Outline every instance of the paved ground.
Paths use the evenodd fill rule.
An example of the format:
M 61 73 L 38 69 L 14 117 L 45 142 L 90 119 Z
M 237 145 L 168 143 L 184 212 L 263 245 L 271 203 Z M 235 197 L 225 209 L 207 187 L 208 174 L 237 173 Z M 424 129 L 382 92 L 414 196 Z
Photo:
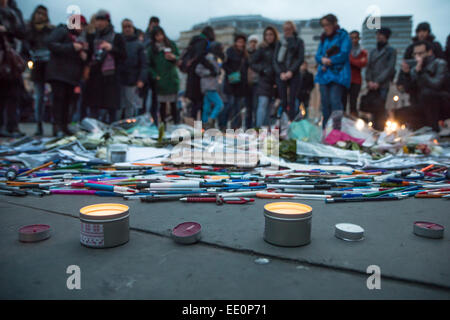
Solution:
M 385 203 L 370 203 L 326 204 L 316 201 L 303 201 L 313 207 L 312 242 L 307 246 L 296 248 L 283 248 L 270 245 L 263 240 L 264 223 L 263 206 L 270 201 L 259 200 L 254 204 L 247 206 L 167 203 L 143 204 L 137 201 L 125 201 L 119 198 L 103 198 L 80 196 L 54 196 L 42 198 L 31 197 L 19 198 L 0 196 L 0 299 L 287 299 L 450 299 L 450 239 L 447 232 L 443 239 L 434 240 L 417 237 L 412 232 L 413 221 L 421 220 L 432 221 L 450 227 L 449 201 L 437 199 L 414 199 Z M 79 209 L 83 206 L 103 202 L 120 202 L 130 206 L 130 242 L 123 246 L 111 249 L 90 249 L 79 244 L 80 223 L 78 217 Z M 170 229 L 184 221 L 198 221 L 203 227 L 202 241 L 196 245 L 186 246 L 177 245 L 170 238 Z M 25 244 L 18 242 L 18 227 L 36 223 L 50 224 L 53 230 L 52 238 L 39 243 Z M 356 243 L 348 243 L 334 237 L 334 225 L 341 222 L 359 223 L 366 231 L 366 240 Z M 81 290 L 68 290 L 66 285 L 68 265 L 78 265 L 81 269 Z M 369 290 L 365 284 L 369 275 L 366 271 L 371 264 L 381 268 L 381 290 Z M 24 124 L 20 129 L 30 135 L 35 129 L 34 124 Z M 270 264 L 261 265 L 254 262 L 259 257 L 269 258 Z M 46 134 L 51 132 L 50 125 L 45 125 Z
M 126 201 L 110 198 L 53 196 L 41 199 L 33 197 L 16 198 L 1 196 L 0 201 L 0 255 L 2 259 L 0 266 L 0 298 L 9 299 L 278 299 L 450 299 L 450 242 L 448 236 L 440 240 L 423 239 L 412 234 L 412 223 L 417 220 L 430 220 L 448 226 L 450 222 L 448 203 L 443 200 L 406 200 L 392 204 L 338 204 L 326 205 L 322 202 L 304 201 L 314 207 L 312 241 L 310 245 L 297 248 L 280 248 L 267 243 L 262 239 L 264 229 L 263 206 L 268 201 L 261 201 L 249 206 L 217 206 L 213 204 L 145 204 L 135 201 Z M 109 249 L 90 249 L 79 244 L 80 221 L 77 217 L 79 208 L 89 204 L 114 201 L 130 205 L 130 242 L 120 247 Z M 203 226 L 203 238 L 199 244 L 188 246 L 177 245 L 169 237 L 169 230 L 183 221 L 197 221 Z M 52 226 L 54 235 L 48 240 L 33 244 L 23 244 L 16 239 L 19 226 L 43 222 Z M 348 243 L 333 237 L 333 225 L 338 222 L 358 223 L 366 229 L 366 240 L 358 243 Z M 70 265 L 78 265 L 81 269 L 81 290 L 68 290 L 66 268 Z M 366 269 L 370 265 L 378 265 L 381 269 L 381 290 L 368 290 Z M 253 262 L 260 257 L 269 258 L 270 264 L 261 265 Z

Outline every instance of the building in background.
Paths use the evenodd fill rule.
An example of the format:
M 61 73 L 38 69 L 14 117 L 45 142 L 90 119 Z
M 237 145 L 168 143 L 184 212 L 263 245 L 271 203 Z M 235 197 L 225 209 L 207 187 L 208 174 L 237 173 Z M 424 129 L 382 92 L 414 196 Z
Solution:
M 222 43 L 227 47 L 232 45 L 235 33 L 243 33 L 248 36 L 254 34 L 259 35 L 261 40 L 264 29 L 268 26 L 273 26 L 282 34 L 282 29 L 284 21 L 271 19 L 258 15 L 234 15 L 230 16 L 210 18 L 208 21 L 194 25 L 191 30 L 181 32 L 177 45 L 182 50 L 186 48 L 191 38 L 200 33 L 203 28 L 207 26 L 213 27 L 215 31 L 217 40 Z M 319 19 L 312 19 L 308 20 L 293 20 L 297 26 L 300 35 L 305 43 L 305 54 L 306 58 L 310 64 L 314 64 L 314 56 L 320 40 L 321 28 L 319 23 Z

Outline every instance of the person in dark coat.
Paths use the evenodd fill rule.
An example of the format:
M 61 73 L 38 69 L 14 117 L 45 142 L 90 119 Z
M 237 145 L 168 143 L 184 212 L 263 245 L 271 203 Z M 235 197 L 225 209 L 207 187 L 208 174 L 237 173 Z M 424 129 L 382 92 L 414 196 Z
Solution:
M 415 43 L 413 53 L 417 64 L 412 68 L 408 65 L 402 66 L 402 71 L 405 75 L 406 82 L 412 82 L 418 90 L 418 105 L 423 115 L 422 120 L 422 125 L 426 125 L 431 126 L 434 130 L 438 132 L 440 128 L 438 122 L 441 118 L 441 114 L 448 114 L 448 110 L 443 109 L 447 107 L 444 102 L 449 100 L 449 94 L 444 89 L 446 78 L 448 74 L 447 64 L 445 60 L 434 56 L 433 45 L 427 41 L 420 41 Z
M 143 113 L 153 112 L 152 115 L 157 115 L 157 111 L 153 111 L 158 109 L 158 101 L 157 96 L 156 83 L 149 73 L 148 77 L 143 90 L 144 94 L 143 95 Z M 159 27 L 160 23 L 160 19 L 156 16 L 152 16 L 149 21 L 147 29 L 144 34 L 143 38 L 143 42 L 146 53 L 146 57 L 151 46 L 151 33 L 154 27 Z
M 35 120 L 37 123 L 37 130 L 35 135 L 39 136 L 43 136 L 43 129 L 42 124 L 44 111 L 45 81 L 46 66 L 50 58 L 50 52 L 46 43 L 46 39 L 54 28 L 50 23 L 48 16 L 48 11 L 45 6 L 39 5 L 35 9 L 27 26 L 26 40 L 26 44 L 30 57 L 33 62 L 33 67 L 31 71 L 31 80 L 33 81 L 34 89 L 34 102 Z
M 61 24 L 55 29 L 51 33 L 47 38 L 47 45 L 50 51 L 50 58 L 46 70 L 46 81 L 50 83 L 52 90 L 53 98 L 52 111 L 56 128 L 55 135 L 59 137 L 71 134 L 68 127 L 70 112 L 70 106 L 74 98 L 74 88 L 79 85 L 81 78 L 84 64 L 86 63 L 88 58 L 87 47 L 87 43 L 80 42 L 78 38 L 82 32 L 81 25 L 86 25 L 86 19 L 80 15 L 80 29 L 69 29 L 66 24 Z
M 427 22 L 423 22 L 418 24 L 415 31 L 416 35 L 412 40 L 412 43 L 405 49 L 402 65 L 402 69 L 407 68 L 415 64 L 415 61 L 413 53 L 415 44 L 421 41 L 428 41 L 432 45 L 432 49 L 435 57 L 445 59 L 445 54 L 443 51 L 441 44 L 437 41 L 435 41 L 435 36 L 431 32 L 431 25 Z M 396 85 L 401 92 L 405 92 L 409 94 L 410 98 L 410 102 L 412 107 L 417 107 L 418 99 L 418 88 L 414 87 L 414 83 L 405 78 L 405 73 L 400 71 Z
M 450 35 L 448 35 L 446 42 L 445 54 L 445 58 L 447 62 L 447 65 L 450 66 Z
M 312 73 L 308 70 L 308 64 L 306 61 L 301 65 L 300 70 L 300 72 L 302 80 L 301 83 L 297 96 L 300 105 L 303 104 L 305 108 L 305 113 L 304 117 L 306 118 L 309 105 L 310 98 L 311 92 L 314 88 L 314 77 Z
M 277 43 L 273 62 L 276 74 L 276 79 L 280 97 L 282 110 L 286 112 L 290 120 L 293 121 L 298 113 L 298 109 L 295 104 L 296 94 L 300 85 L 301 79 L 299 72 L 300 67 L 304 60 L 304 42 L 298 35 L 295 24 L 291 21 L 286 21 L 283 26 L 284 38 Z M 289 97 L 288 94 L 288 88 L 289 90 Z
M 378 110 L 372 113 L 373 117 L 374 128 L 377 130 L 384 130 L 384 128 L 386 117 L 386 112 L 385 105 L 391 81 L 392 81 L 395 75 L 396 58 L 397 58 L 396 50 L 388 44 L 388 40 L 391 34 L 391 29 L 383 27 L 378 29 L 376 34 L 377 40 L 377 47 L 371 50 L 369 54 L 369 59 L 366 71 L 366 80 L 369 91 L 373 91 L 378 93 L 382 101 L 381 106 Z
M 109 120 L 106 122 L 113 123 L 116 119 L 116 112 L 118 111 L 120 103 L 120 90 L 119 73 L 120 65 L 126 61 L 126 45 L 122 35 L 114 32 L 114 28 L 111 23 L 110 14 L 104 10 L 99 10 L 95 16 L 96 33 L 88 38 L 89 45 L 91 66 L 89 76 L 89 78 L 86 83 L 86 95 L 84 103 L 91 109 L 94 118 L 98 118 L 100 109 L 106 109 L 109 114 Z
M 139 109 L 142 108 L 142 100 L 139 96 L 139 90 L 143 89 L 145 83 L 147 79 L 147 60 L 146 51 L 142 42 L 138 39 L 138 35 L 135 31 L 133 23 L 130 19 L 124 19 L 122 22 L 122 31 L 126 44 L 127 58 L 124 63 L 118 67 L 121 87 L 121 107 L 118 118 L 121 119 L 123 112 L 126 119 L 136 116 Z
M 248 54 L 246 48 L 246 36 L 242 34 L 235 35 L 234 45 L 226 50 L 226 57 L 223 66 L 225 73 L 225 83 L 224 92 L 226 96 L 226 104 L 219 118 L 219 126 L 222 131 L 226 129 L 228 120 L 231 120 L 231 129 L 238 129 L 241 125 L 240 121 L 241 117 L 241 108 L 244 102 L 248 85 L 247 81 L 248 63 Z
M 275 71 L 273 65 L 273 58 L 275 50 L 275 47 L 278 41 L 278 32 L 273 26 L 269 26 L 264 30 L 263 37 L 263 42 L 258 50 L 253 55 L 250 60 L 250 68 L 256 72 L 258 76 L 258 82 L 255 91 L 257 98 L 256 123 L 256 128 L 269 125 L 270 104 L 273 97 L 274 97 L 275 75 Z
M 24 135 L 19 131 L 18 124 L 18 115 L 17 111 L 22 88 L 23 88 L 23 81 L 20 75 L 16 77 L 5 79 L 0 79 L 0 124 L 1 136 L 9 136 L 18 137 Z M 25 37 L 25 25 L 21 13 L 14 0 L 0 0 L 0 52 L 5 51 L 3 40 L 7 42 L 13 49 L 17 50 L 15 43 L 17 39 L 23 40 Z M 3 131 L 3 125 L 6 125 L 6 131 Z M 6 109 L 6 119 L 2 116 L 5 114 Z
M 200 78 L 195 71 L 198 64 L 201 63 L 211 71 L 213 77 L 216 71 L 215 68 L 206 58 L 210 44 L 215 41 L 215 34 L 213 29 L 209 25 L 202 30 L 200 35 L 195 36 L 192 38 L 184 55 L 180 61 L 180 65 L 185 60 L 187 60 L 185 66 L 179 66 L 186 70 L 187 74 L 185 97 L 191 101 L 191 117 L 197 120 L 198 112 L 201 110 L 203 102 L 203 95 L 201 89 Z
M 248 74 L 248 83 L 246 99 L 246 115 L 245 126 L 247 129 L 255 127 L 255 112 L 257 100 L 256 95 L 256 88 L 258 80 L 257 74 L 249 67 Z M 248 49 L 247 47 L 248 56 L 249 62 L 256 51 L 257 51 L 260 40 L 258 35 L 253 34 L 248 37 Z

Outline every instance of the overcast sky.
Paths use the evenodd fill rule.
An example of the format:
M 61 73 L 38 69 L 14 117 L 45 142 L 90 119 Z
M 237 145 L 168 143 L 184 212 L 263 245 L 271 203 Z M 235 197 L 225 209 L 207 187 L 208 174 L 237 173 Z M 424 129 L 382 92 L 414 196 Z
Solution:
M 206 21 L 208 18 L 229 15 L 260 14 L 266 17 L 276 19 L 306 19 L 315 18 L 331 12 L 337 15 L 342 28 L 361 30 L 362 21 L 367 16 L 366 12 L 369 6 L 374 5 L 379 7 L 382 15 L 413 15 L 413 28 L 422 21 L 429 21 L 438 40 L 445 46 L 445 41 L 450 31 L 449 22 L 450 0 L 332 0 L 320 0 L 316 1 L 304 0 L 148 0 L 16 0 L 25 17 L 28 20 L 36 5 L 42 4 L 48 7 L 50 14 L 50 18 L 53 24 L 64 22 L 67 17 L 66 9 L 70 5 L 78 5 L 87 19 L 101 7 L 110 11 L 116 30 L 120 31 L 120 21 L 126 17 L 132 19 L 137 27 L 145 29 L 150 16 L 155 15 L 161 19 L 162 26 L 170 37 L 175 40 L 179 37 L 179 32 L 190 29 L 194 24 Z

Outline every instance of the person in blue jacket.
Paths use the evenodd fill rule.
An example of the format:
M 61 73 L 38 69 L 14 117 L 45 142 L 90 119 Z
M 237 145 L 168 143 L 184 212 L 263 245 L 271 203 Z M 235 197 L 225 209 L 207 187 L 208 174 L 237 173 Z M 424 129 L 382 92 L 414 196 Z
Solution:
M 341 119 L 344 109 L 342 102 L 342 96 L 344 89 L 350 87 L 351 77 L 351 70 L 349 56 L 351 49 L 351 41 L 347 31 L 339 27 L 337 17 L 332 14 L 328 14 L 320 19 L 320 23 L 324 32 L 323 32 L 316 56 L 316 60 L 318 64 L 318 72 L 314 81 L 320 85 L 320 90 L 323 118 L 323 127 L 325 128 L 326 124 L 332 113 L 336 111 L 333 123 L 333 128 L 339 130 L 341 125 Z

